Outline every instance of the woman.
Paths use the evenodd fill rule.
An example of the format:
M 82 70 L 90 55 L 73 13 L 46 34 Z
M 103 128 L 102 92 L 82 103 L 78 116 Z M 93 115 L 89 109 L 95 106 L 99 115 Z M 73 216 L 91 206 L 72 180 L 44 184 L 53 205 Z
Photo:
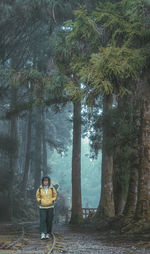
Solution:
M 49 177 L 47 176 L 46 176 L 42 178 L 42 185 L 40 186 L 36 192 L 36 199 L 39 204 L 40 212 L 40 228 L 41 240 L 48 239 L 49 239 L 49 235 L 51 234 L 52 230 L 52 224 L 54 213 L 54 202 L 56 201 L 57 197 L 57 193 L 54 187 L 52 186 L 51 185 L 51 181 Z

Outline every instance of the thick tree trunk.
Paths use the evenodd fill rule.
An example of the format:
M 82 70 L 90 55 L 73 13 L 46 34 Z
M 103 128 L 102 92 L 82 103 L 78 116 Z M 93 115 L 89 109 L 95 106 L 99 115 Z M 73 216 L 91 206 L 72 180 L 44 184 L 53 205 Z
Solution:
M 73 142 L 72 161 L 72 206 L 71 221 L 69 221 L 73 224 L 77 224 L 81 222 L 82 218 L 82 211 L 81 192 L 81 105 L 79 102 L 75 102 L 77 103 L 74 103 L 74 108 L 73 127 Z
M 138 176 L 139 158 L 138 148 L 137 143 L 135 147 L 135 148 L 132 153 L 131 158 L 132 162 L 130 172 L 129 186 L 128 191 L 127 199 L 124 211 L 124 215 L 128 217 L 133 217 L 135 213 L 137 202 L 138 184 Z
M 103 138 L 102 157 L 102 185 L 101 196 L 99 205 L 98 210 L 98 215 L 101 216 L 108 216 L 110 217 L 115 215 L 114 201 L 113 186 L 113 157 L 110 151 L 108 151 L 106 143 L 107 143 L 106 139 L 111 139 L 111 133 L 107 133 L 109 132 L 105 130 L 105 126 L 103 129 Z M 112 96 L 110 95 L 108 96 L 104 96 L 104 106 L 103 110 L 104 116 L 106 115 L 108 111 L 112 109 Z
M 123 185 L 120 181 L 120 184 L 117 183 L 116 186 L 114 184 L 114 194 L 115 210 L 115 215 L 119 215 L 123 213 L 124 208 L 126 199 L 124 191 L 122 184 Z M 114 177 L 115 179 L 115 176 Z
M 143 219 L 147 220 L 150 219 L 150 102 L 149 97 L 150 91 L 148 94 L 148 91 L 142 101 L 141 122 L 141 130 L 140 135 L 141 133 L 140 148 L 140 162 L 139 175 L 138 196 L 137 206 L 136 213 L 136 217 L 139 219 Z
M 28 182 L 28 177 L 30 162 L 30 154 L 31 150 L 30 152 L 31 146 L 31 137 L 32 121 L 32 114 L 33 113 L 29 112 L 28 119 L 27 135 L 26 153 L 25 160 L 24 172 L 23 177 L 23 181 L 22 188 L 24 195 L 26 191 L 26 190 L 27 180 Z

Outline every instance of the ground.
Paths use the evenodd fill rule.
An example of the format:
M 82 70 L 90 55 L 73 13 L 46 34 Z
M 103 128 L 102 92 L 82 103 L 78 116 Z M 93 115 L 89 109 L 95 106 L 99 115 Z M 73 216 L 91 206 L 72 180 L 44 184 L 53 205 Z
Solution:
M 56 245 L 55 249 L 53 253 L 56 254 L 64 253 L 71 254 L 98 254 L 96 253 L 103 254 L 150 254 L 150 249 L 146 246 L 140 246 L 138 240 L 135 244 L 135 242 L 121 240 L 119 237 L 117 240 L 117 236 L 113 237 L 113 232 L 111 232 L 111 236 L 107 233 L 98 232 L 93 229 L 84 228 L 82 227 L 78 228 L 59 224 L 61 225 L 54 225 L 53 230 L 55 234 L 56 238 Z M 39 233 L 39 222 L 25 224 L 24 229 L 24 239 L 19 243 L 9 248 L 8 247 L 18 236 L 22 236 L 21 226 L 5 225 L 0 225 L 0 254 L 42 254 L 46 253 L 51 244 L 51 241 L 41 241 Z
M 93 231 L 82 229 L 80 227 L 80 230 L 74 227 L 62 226 L 55 226 L 55 231 L 57 235 L 61 237 L 61 243 L 63 243 L 64 247 L 61 251 L 57 251 L 57 248 L 55 253 L 79 254 L 85 253 L 88 254 L 141 254 L 150 254 L 150 248 L 142 247 L 138 246 L 138 244 L 128 243 L 124 243 L 118 239 L 117 241 L 117 239 L 113 242 L 112 238 L 108 237 L 107 234 L 103 234 L 92 230 Z

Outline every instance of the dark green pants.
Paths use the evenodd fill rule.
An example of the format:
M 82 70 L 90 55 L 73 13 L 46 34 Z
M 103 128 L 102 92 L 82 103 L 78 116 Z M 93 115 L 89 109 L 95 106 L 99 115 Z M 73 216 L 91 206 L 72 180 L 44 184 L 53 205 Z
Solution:
M 52 231 L 52 224 L 54 213 L 54 208 L 52 208 L 44 209 L 40 208 L 40 233 L 49 233 L 49 235 Z

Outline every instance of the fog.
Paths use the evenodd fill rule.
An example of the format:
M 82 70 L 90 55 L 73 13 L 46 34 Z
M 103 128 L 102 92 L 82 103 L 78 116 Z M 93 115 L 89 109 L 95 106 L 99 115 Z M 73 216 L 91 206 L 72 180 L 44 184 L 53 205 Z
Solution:
M 100 199 L 101 179 L 101 153 L 99 153 L 99 155 L 97 159 L 91 159 L 90 156 L 90 151 L 89 142 L 88 138 L 82 138 L 82 145 L 81 168 L 81 177 L 82 199 L 82 207 L 97 208 Z M 71 176 L 72 150 L 72 146 L 70 146 L 68 150 L 67 154 L 62 156 L 55 151 L 50 157 L 48 161 L 49 165 L 51 165 L 51 171 L 50 175 L 53 183 L 58 183 L 59 185 L 59 191 L 64 193 L 67 199 L 68 199 L 68 203 L 71 204 L 71 197 L 72 189 Z M 78 186 L 77 189 L 78 191 Z

